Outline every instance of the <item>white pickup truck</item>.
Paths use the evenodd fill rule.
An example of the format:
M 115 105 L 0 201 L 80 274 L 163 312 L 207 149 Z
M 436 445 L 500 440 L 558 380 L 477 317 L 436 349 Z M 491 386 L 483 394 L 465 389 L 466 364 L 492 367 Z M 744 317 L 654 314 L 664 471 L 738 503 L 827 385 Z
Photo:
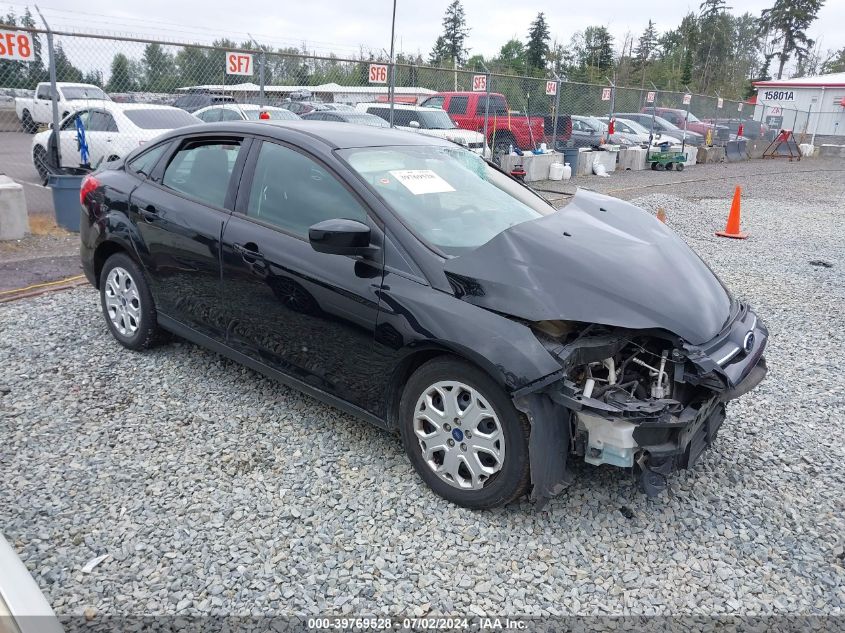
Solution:
M 52 112 L 51 85 L 48 81 L 37 84 L 34 98 L 15 98 L 15 109 L 24 131 L 28 133 L 35 133 L 40 125 L 52 122 Z M 91 84 L 60 82 L 56 83 L 60 121 L 64 119 L 68 114 L 89 104 L 93 101 L 111 101 L 102 89 Z

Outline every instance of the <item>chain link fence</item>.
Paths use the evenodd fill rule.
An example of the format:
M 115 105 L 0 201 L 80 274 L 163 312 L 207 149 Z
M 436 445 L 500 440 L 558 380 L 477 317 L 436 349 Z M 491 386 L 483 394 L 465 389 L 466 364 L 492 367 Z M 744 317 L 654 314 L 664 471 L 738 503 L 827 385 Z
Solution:
M 843 113 L 789 111 L 710 96 L 660 90 L 653 86 L 629 87 L 560 81 L 556 76 L 526 76 L 491 73 L 484 69 L 442 68 L 406 63 L 388 64 L 386 59 L 370 58 L 351 59 L 306 54 L 295 49 L 275 50 L 252 43 L 221 42 L 216 46 L 64 32 L 53 32 L 51 47 L 45 30 L 0 25 L 30 35 L 33 52 L 29 61 L 0 60 L 0 135 L 14 178 L 37 184 L 46 178 L 45 159 L 54 101 L 60 123 L 59 146 L 63 166 L 79 166 L 121 157 L 166 130 L 204 120 L 305 118 L 330 119 L 342 111 L 370 114 L 409 130 L 450 139 L 496 159 L 515 150 L 526 152 L 541 148 L 564 150 L 609 143 L 624 146 L 647 146 L 657 134 L 692 145 L 725 144 L 741 131 L 747 138 L 771 138 L 783 127 L 809 138 L 817 127 L 844 135 Z M 87 156 L 78 140 L 77 127 L 84 127 Z M 49 85 L 51 63 L 59 90 L 54 94 Z M 419 105 L 441 108 L 446 115 L 419 109 Z M 610 117 L 616 118 L 614 134 L 607 129 Z

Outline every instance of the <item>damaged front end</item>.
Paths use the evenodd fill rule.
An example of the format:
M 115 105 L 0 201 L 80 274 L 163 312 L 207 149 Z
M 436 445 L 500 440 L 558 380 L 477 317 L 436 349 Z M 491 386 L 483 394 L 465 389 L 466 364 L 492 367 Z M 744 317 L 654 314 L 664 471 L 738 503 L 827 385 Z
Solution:
M 562 365 L 560 371 L 512 394 L 515 405 L 528 416 L 532 426 L 530 445 L 533 499 L 540 502 L 561 492 L 571 481 L 566 468 L 566 458 L 575 457 L 594 465 L 607 464 L 637 470 L 643 490 L 653 496 L 666 487 L 666 476 L 674 470 L 692 467 L 706 448 L 712 444 L 725 417 L 726 402 L 753 389 L 767 374 L 763 353 L 769 333 L 749 307 L 734 302 L 730 322 L 713 340 L 697 345 L 662 330 L 634 330 L 617 327 L 561 321 L 544 321 L 531 324 L 538 338 Z

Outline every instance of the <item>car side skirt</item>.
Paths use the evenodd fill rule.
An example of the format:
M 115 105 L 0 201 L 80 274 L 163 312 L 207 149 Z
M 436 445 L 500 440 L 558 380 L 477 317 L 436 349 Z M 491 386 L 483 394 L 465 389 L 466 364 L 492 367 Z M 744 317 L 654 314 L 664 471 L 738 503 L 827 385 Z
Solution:
M 374 415 L 361 408 L 356 406 L 272 368 L 265 364 L 197 331 L 190 327 L 166 315 L 159 313 L 157 317 L 159 326 L 176 335 L 239 363 L 283 384 L 305 393 L 324 403 L 334 407 L 385 430 L 389 430 L 389 425 L 385 420 Z

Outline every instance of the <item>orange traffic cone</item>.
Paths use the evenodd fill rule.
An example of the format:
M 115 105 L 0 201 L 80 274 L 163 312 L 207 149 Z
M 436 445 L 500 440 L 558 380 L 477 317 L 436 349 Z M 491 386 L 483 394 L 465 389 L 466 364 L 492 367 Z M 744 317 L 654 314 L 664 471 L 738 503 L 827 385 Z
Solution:
M 666 221 L 666 213 L 664 208 L 660 206 L 657 210 L 657 212 L 656 216 L 659 221 L 665 223 Z
M 749 235 L 740 231 L 740 209 L 741 187 L 736 185 L 736 187 L 732 203 L 725 230 L 720 232 L 716 232 L 716 236 L 738 239 L 745 239 Z

